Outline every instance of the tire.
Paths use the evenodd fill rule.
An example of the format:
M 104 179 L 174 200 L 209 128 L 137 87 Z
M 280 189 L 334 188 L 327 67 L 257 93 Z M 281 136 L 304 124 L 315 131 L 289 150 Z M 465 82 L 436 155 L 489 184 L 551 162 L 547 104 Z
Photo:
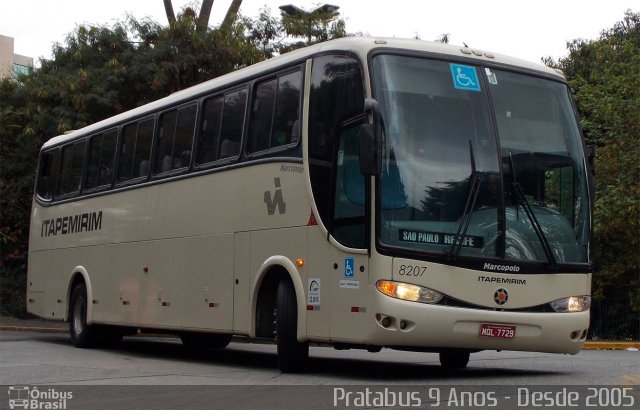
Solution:
M 442 352 L 439 355 L 441 366 L 446 369 L 455 370 L 463 369 L 467 367 L 470 357 L 470 353 L 466 351 L 462 350 L 451 350 Z
M 186 332 L 179 335 L 184 346 L 192 350 L 197 350 L 218 349 L 225 348 L 230 342 L 232 336 L 227 334 L 194 333 L 186 333 Z
M 87 325 L 87 291 L 84 282 L 75 286 L 71 294 L 71 301 L 69 319 L 71 340 L 74 346 L 80 348 L 86 348 L 95 346 L 99 340 L 98 329 L 94 326 Z
M 288 279 L 284 279 L 279 282 L 277 290 L 276 307 L 276 335 L 278 362 L 280 370 L 284 373 L 301 372 L 306 366 L 308 360 L 309 348 L 308 343 L 301 343 L 297 341 L 297 327 L 298 313 L 296 295 L 292 282 Z

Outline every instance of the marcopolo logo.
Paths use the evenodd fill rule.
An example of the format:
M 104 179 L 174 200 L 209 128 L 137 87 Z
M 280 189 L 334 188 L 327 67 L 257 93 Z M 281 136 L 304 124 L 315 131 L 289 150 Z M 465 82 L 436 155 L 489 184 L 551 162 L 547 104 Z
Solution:
M 519 272 L 520 270 L 520 266 L 516 265 L 506 265 L 494 264 L 486 262 L 483 267 L 484 270 L 498 271 L 503 272 Z
M 53 388 L 48 388 L 41 391 L 38 387 L 20 386 L 10 386 L 8 390 L 9 406 L 10 409 L 67 409 L 67 401 L 73 399 L 73 393 L 66 391 L 60 391 Z

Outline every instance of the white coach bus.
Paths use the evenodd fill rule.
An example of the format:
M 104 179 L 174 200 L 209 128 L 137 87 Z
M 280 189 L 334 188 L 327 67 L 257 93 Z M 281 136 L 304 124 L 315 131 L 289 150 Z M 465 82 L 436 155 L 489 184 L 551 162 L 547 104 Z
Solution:
M 578 354 L 586 337 L 589 324 L 591 265 L 589 258 L 590 224 L 590 173 L 573 103 L 564 77 L 548 67 L 473 49 L 416 40 L 349 38 L 319 44 L 225 75 L 76 131 L 50 139 L 41 150 L 31 221 L 27 300 L 29 312 L 42 317 L 69 321 L 72 342 L 79 348 L 114 341 L 139 328 L 178 334 L 188 347 L 225 347 L 232 335 L 276 339 L 280 369 L 292 372 L 303 368 L 310 343 L 378 351 L 383 347 L 439 353 L 443 367 L 465 368 L 471 353 L 487 349 Z

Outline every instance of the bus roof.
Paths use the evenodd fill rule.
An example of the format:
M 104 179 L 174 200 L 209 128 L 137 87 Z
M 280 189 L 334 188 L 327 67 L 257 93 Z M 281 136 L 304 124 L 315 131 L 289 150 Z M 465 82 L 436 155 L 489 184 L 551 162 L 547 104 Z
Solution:
M 209 80 L 185 89 L 173 93 L 168 96 L 79 129 L 52 138 L 43 145 L 43 149 L 69 141 L 81 136 L 122 123 L 134 118 L 143 116 L 202 95 L 222 87 L 226 84 L 232 84 L 247 78 L 251 78 L 297 61 L 301 61 L 314 55 L 331 51 L 349 51 L 354 53 L 364 60 L 369 52 L 374 49 L 390 49 L 431 53 L 454 57 L 464 57 L 501 65 L 517 67 L 560 79 L 564 78 L 559 72 L 544 65 L 504 55 L 481 50 L 441 43 L 414 39 L 407 39 L 368 37 L 347 37 L 328 41 L 286 53 L 282 55 Z

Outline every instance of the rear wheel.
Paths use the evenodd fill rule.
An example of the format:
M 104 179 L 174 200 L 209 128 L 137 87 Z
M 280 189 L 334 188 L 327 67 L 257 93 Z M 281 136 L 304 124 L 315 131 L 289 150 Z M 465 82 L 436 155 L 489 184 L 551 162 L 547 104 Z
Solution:
M 469 361 L 470 356 L 470 352 L 462 350 L 460 351 L 454 350 L 441 352 L 439 355 L 441 366 L 446 369 L 465 369 Z
M 276 304 L 276 334 L 278 361 L 280 370 L 285 373 L 294 372 L 299 372 L 303 370 L 308 359 L 309 347 L 307 342 L 302 343 L 297 341 L 297 325 L 298 313 L 296 295 L 292 282 L 287 279 L 283 279 L 278 284 Z
M 71 295 L 71 307 L 69 316 L 71 341 L 75 347 L 81 348 L 85 348 L 97 346 L 113 346 L 118 344 L 122 340 L 123 332 L 120 327 L 101 325 L 87 325 L 87 309 L 88 303 L 86 286 L 83 282 L 75 286 Z
M 71 306 L 69 319 L 70 325 L 70 334 L 71 340 L 74 346 L 80 348 L 90 347 L 96 345 L 98 341 L 98 333 L 96 328 L 87 324 L 87 291 L 84 283 L 80 283 L 75 286 L 71 294 Z
M 195 350 L 217 349 L 224 348 L 230 343 L 232 335 L 222 334 L 198 333 L 185 332 L 185 333 L 180 334 L 181 341 L 187 348 Z

